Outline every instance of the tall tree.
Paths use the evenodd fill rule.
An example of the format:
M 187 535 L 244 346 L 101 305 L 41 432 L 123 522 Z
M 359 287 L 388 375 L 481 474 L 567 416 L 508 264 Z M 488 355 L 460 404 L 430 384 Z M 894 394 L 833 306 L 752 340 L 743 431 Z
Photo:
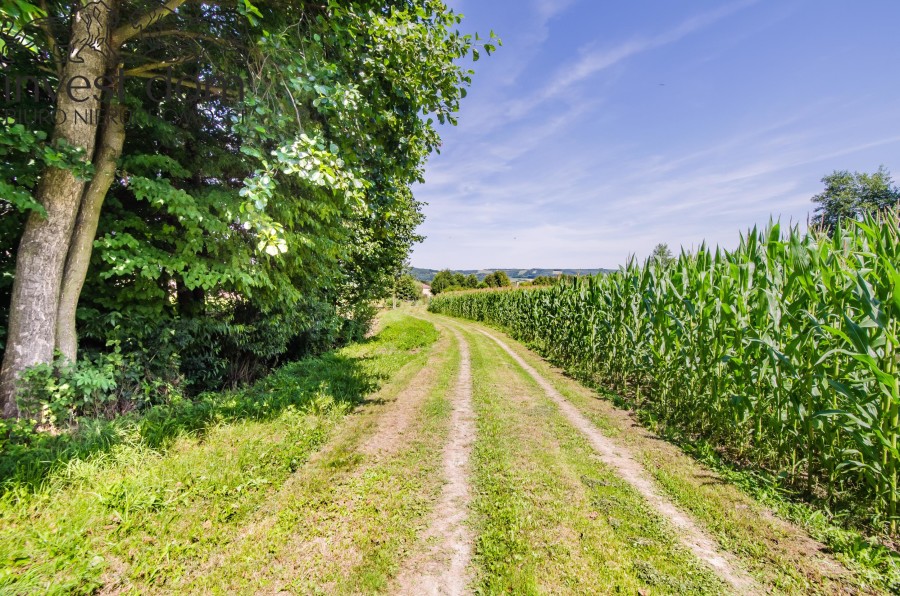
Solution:
M 512 285 L 512 283 L 505 271 L 495 271 L 485 277 L 483 281 L 487 287 L 507 287 Z
M 873 212 L 896 206 L 900 201 L 900 188 L 894 183 L 888 170 L 883 165 L 873 174 L 837 170 L 821 179 L 826 188 L 811 199 L 817 206 L 815 210 L 815 223 L 832 232 L 842 219 L 857 220 L 866 212 Z
M 72 233 L 87 183 L 85 179 L 71 169 L 49 164 L 41 175 L 35 191 L 35 200 L 43 209 L 33 210 L 28 217 L 18 247 L 15 275 L 12 289 L 6 345 L 0 381 L 0 400 L 3 404 L 3 415 L 7 417 L 18 415 L 13 389 L 18 376 L 29 365 L 51 361 L 56 343 L 56 322 L 64 270 Z M 76 61 L 74 52 L 57 71 L 59 78 L 56 96 L 56 113 L 65 116 L 58 118 L 51 137 L 53 145 L 73 148 L 84 156 L 92 156 L 97 142 L 98 123 L 93 119 L 75 117 L 77 113 L 96 114 L 101 105 L 99 96 L 83 86 L 83 81 L 101 80 L 110 66 L 101 43 L 87 43 L 77 48 L 77 41 L 111 37 L 115 0 L 109 3 L 97 2 L 77 7 L 72 19 L 68 46 L 79 53 Z
M 654 248 L 650 257 L 651 261 L 663 267 L 669 266 L 674 260 L 673 254 L 666 243 L 659 243 Z
M 74 360 L 76 308 L 90 263 L 100 263 L 104 277 L 118 280 L 97 292 L 116 293 L 106 304 L 127 297 L 167 305 L 172 291 L 184 312 L 202 312 L 212 291 L 255 301 L 255 310 L 286 309 L 304 299 L 317 278 L 319 296 L 341 308 L 356 300 L 386 291 L 407 253 L 422 215 L 408 187 L 421 179 L 424 161 L 440 142 L 431 118 L 452 123 L 471 74 L 456 62 L 478 48 L 473 39 L 454 30 L 461 18 L 437 0 L 326 2 L 241 1 L 235 6 L 198 0 L 162 0 L 157 4 L 134 0 L 82 0 L 74 6 L 62 0 L 46 3 L 48 15 L 68 24 L 65 33 L 50 22 L 36 25 L 39 55 L 52 65 L 57 113 L 94 112 L 95 118 L 69 118 L 52 128 L 48 145 L 34 144 L 45 165 L 31 188 L 19 171 L 4 181 L 4 188 L 33 192 L 33 199 L 10 193 L 16 210 L 28 212 L 18 247 L 0 389 L 4 416 L 16 416 L 15 381 L 26 367 L 51 360 L 55 347 Z M 217 72 L 242 80 L 238 94 L 216 79 Z M 130 124 L 121 127 L 120 89 L 124 89 Z M 108 193 L 114 195 L 115 220 L 102 218 Z M 152 112 L 178 107 L 188 116 L 171 119 Z M 141 139 L 129 144 L 131 125 L 141 127 Z M 235 118 L 234 100 L 242 100 L 245 118 Z M 104 81 L 100 90 L 83 88 L 82 81 Z M 100 256 L 91 258 L 98 228 Z M 492 41 L 479 48 L 493 51 Z
M 415 301 L 421 299 L 423 295 L 422 290 L 422 284 L 411 275 L 407 273 L 400 276 L 397 280 L 395 288 L 395 294 L 396 298 L 406 301 Z
M 434 295 L 439 294 L 444 291 L 455 286 L 455 278 L 456 274 L 452 271 L 448 269 L 444 269 L 437 273 L 432 280 L 431 285 L 431 290 Z

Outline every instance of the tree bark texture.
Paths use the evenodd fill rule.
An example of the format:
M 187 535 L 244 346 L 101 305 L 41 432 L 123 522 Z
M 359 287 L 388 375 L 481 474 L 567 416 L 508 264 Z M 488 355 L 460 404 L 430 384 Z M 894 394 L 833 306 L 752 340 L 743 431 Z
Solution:
M 34 197 L 46 209 L 46 217 L 32 211 L 27 220 L 19 246 L 10 307 L 7 343 L 0 375 L 0 403 L 4 417 L 18 417 L 15 389 L 17 379 L 25 369 L 36 364 L 51 362 L 56 341 L 56 324 L 62 280 L 73 229 L 86 184 L 68 170 L 49 167 L 43 172 Z M 108 46 L 95 42 L 77 47 L 73 43 L 73 53 L 64 67 L 56 102 L 57 123 L 54 130 L 53 142 L 64 141 L 72 146 L 84 149 L 86 155 L 93 156 L 97 137 L 99 98 L 93 90 L 72 89 L 69 83 L 79 84 L 82 77 L 91 83 L 106 72 Z M 94 3 L 90 20 L 80 10 L 73 20 L 71 40 L 98 40 L 98 26 L 108 36 L 111 14 L 110 3 Z
M 81 291 L 86 278 L 103 203 L 107 193 L 114 180 L 117 164 L 122 152 L 125 138 L 124 110 L 116 104 L 111 103 L 94 161 L 95 173 L 84 193 L 69 246 L 60 295 L 56 326 L 56 347 L 65 359 L 74 362 L 77 356 L 77 339 L 76 312 Z

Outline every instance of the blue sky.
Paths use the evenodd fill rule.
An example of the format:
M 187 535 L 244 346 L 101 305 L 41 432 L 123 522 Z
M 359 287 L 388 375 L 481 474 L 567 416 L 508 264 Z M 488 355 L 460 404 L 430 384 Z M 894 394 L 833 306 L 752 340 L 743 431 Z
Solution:
M 425 184 L 414 188 L 418 199 L 426 202 L 425 242 L 414 248 L 413 266 L 435 268 L 538 267 L 594 268 L 619 266 L 632 253 L 643 259 L 658 241 L 689 249 L 703 241 L 733 248 L 741 231 L 774 217 L 804 223 L 813 207 L 809 198 L 822 189 L 821 177 L 835 169 L 874 171 L 882 163 L 900 180 L 900 42 L 897 37 L 900 11 L 899 0 L 626 0 L 454 0 L 449 5 L 466 15 L 463 29 L 485 33 L 495 29 L 505 45 L 493 56 L 476 62 L 473 86 L 461 109 L 459 127 L 443 127 L 443 150 L 428 163 Z

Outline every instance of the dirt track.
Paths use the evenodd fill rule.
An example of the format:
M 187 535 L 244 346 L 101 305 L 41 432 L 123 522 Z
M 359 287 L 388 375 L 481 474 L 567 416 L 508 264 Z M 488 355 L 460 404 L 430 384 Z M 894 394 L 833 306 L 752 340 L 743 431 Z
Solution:
M 431 595 L 440 594 L 454 595 L 466 593 L 471 577 L 469 570 L 473 539 L 467 523 L 468 507 L 471 499 L 470 474 L 470 456 L 475 436 L 475 418 L 472 406 L 472 394 L 471 363 L 467 341 L 459 331 L 452 329 L 460 351 L 460 365 L 456 384 L 451 401 L 453 410 L 450 420 L 451 427 L 443 455 L 443 471 L 446 484 L 431 517 L 430 524 L 422 538 L 430 545 L 427 550 L 406 563 L 397 583 L 397 592 L 401 594 Z
M 517 362 L 535 381 L 557 405 L 572 425 L 585 435 L 605 463 L 614 468 L 620 476 L 638 491 L 657 512 L 678 529 L 680 539 L 696 556 L 715 570 L 716 574 L 739 594 L 759 594 L 763 593 L 756 581 L 738 566 L 729 554 L 721 550 L 709 536 L 705 534 L 690 517 L 662 495 L 641 465 L 628 450 L 611 442 L 545 379 L 506 344 L 495 336 L 482 330 L 483 334 L 495 342 Z
M 159 470 L 222 472 L 227 481 L 217 482 L 205 493 L 184 498 L 178 508 L 137 509 L 131 547 L 104 553 L 108 564 L 96 590 L 100 593 L 366 593 L 451 595 L 479 593 L 784 594 L 871 594 L 883 593 L 836 559 L 822 545 L 668 443 L 641 427 L 632 417 L 499 332 L 468 322 L 405 309 L 383 315 L 395 344 L 372 339 L 347 350 L 357 364 L 381 360 L 381 383 L 345 414 L 293 413 L 283 420 L 224 425 L 203 441 L 186 440 L 175 450 L 153 456 Z M 316 436 L 327 433 L 301 464 L 285 474 L 283 457 L 294 436 Z M 63 491 L 53 504 L 80 498 L 94 506 L 96 494 Z M 107 509 L 97 509 L 102 531 L 115 531 Z M 111 470 L 109 480 L 119 483 L 141 472 L 126 467 L 122 480 Z M 167 491 L 174 485 L 161 472 L 153 471 Z M 165 572 L 143 575 L 141 564 Z M 230 521 L 242 497 L 247 505 Z M 248 483 L 259 477 L 278 481 Z M 427 335 L 428 343 L 410 341 Z

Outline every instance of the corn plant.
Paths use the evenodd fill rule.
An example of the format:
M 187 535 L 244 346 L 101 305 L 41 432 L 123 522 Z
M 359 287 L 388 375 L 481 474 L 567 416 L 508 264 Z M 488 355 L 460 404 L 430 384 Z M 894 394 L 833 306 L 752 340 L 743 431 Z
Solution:
M 568 280 L 550 287 L 443 294 L 431 300 L 431 311 L 498 325 L 558 363 L 611 388 L 662 423 L 711 442 L 724 457 L 736 463 L 758 467 L 811 496 L 863 510 L 870 524 L 897 534 L 900 409 L 897 337 L 900 332 L 900 248 L 897 212 L 890 212 L 836 229 L 832 235 L 782 228 L 778 223 L 746 232 L 733 252 L 702 246 L 693 254 L 682 253 L 672 264 L 630 262 L 616 273 Z

